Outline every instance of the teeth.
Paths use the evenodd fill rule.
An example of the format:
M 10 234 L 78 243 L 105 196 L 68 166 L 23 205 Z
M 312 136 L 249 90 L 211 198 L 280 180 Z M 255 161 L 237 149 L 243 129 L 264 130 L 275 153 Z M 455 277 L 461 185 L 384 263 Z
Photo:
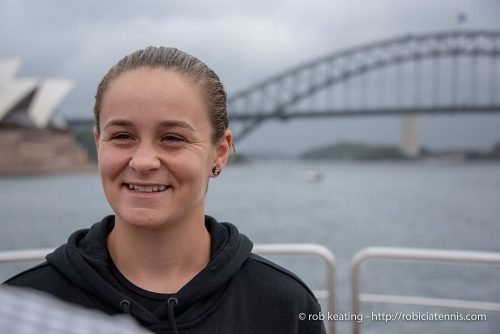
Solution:
M 141 186 L 130 184 L 127 185 L 130 190 L 134 190 L 136 191 L 149 193 L 154 192 L 161 192 L 166 190 L 167 188 L 167 186 L 163 185 L 155 186 Z

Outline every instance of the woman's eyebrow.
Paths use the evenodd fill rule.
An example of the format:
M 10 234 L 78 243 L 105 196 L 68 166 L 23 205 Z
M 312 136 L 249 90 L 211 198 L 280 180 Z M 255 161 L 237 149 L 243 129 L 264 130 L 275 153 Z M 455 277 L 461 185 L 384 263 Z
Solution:
M 120 119 L 116 119 L 108 122 L 104 127 L 104 129 L 114 126 L 129 127 L 133 127 L 133 123 L 129 121 Z
M 184 121 L 178 120 L 166 120 L 160 122 L 158 127 L 163 128 L 183 128 L 193 132 L 196 132 L 195 128 L 188 123 Z
M 184 121 L 178 120 L 164 120 L 166 121 L 162 121 L 158 124 L 158 128 L 183 128 L 193 132 L 196 132 L 195 128 L 188 123 Z M 133 122 L 127 120 L 121 119 L 113 119 L 115 120 L 110 120 L 104 127 L 104 129 L 114 126 L 128 127 L 132 127 L 134 126 Z

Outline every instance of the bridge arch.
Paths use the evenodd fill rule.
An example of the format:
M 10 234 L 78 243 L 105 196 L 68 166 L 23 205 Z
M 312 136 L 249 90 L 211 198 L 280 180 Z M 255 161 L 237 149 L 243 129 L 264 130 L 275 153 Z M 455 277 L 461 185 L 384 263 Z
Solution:
M 460 31 L 456 31 L 404 36 L 372 43 L 338 52 L 306 62 L 257 83 L 231 96 L 228 102 L 229 114 L 232 122 L 238 122 L 240 126 L 235 133 L 235 139 L 239 141 L 265 121 L 272 118 L 283 119 L 299 116 L 290 114 L 290 108 L 300 101 L 309 97 L 324 89 L 375 70 L 403 63 L 419 61 L 423 59 L 466 56 L 475 57 L 488 57 L 495 61 L 500 57 L 500 32 L 490 31 Z M 495 71 L 491 71 L 492 93 L 496 90 L 496 82 Z M 337 114 L 342 115 L 350 113 L 344 111 Z M 493 111 L 486 108 L 482 111 Z

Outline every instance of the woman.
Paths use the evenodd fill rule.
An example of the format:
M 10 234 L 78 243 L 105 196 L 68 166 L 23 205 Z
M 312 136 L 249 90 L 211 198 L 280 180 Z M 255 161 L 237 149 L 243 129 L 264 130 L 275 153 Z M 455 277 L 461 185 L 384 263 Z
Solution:
M 96 122 L 94 133 L 98 156 L 98 166 L 105 195 L 114 213 L 88 229 L 78 231 L 71 235 L 67 243 L 47 256 L 47 261 L 8 280 L 8 284 L 29 287 L 48 292 L 70 302 L 101 310 L 109 314 L 128 313 L 154 333 L 321 333 L 325 330 L 322 321 L 299 320 L 299 313 L 318 314 L 320 307 L 310 290 L 293 274 L 252 253 L 252 243 L 231 224 L 218 222 L 205 214 L 205 196 L 210 178 L 218 177 L 226 166 L 232 145 L 232 135 L 228 127 L 225 91 L 217 75 L 200 60 L 174 48 L 150 47 L 128 55 L 111 68 L 98 86 L 94 110 Z

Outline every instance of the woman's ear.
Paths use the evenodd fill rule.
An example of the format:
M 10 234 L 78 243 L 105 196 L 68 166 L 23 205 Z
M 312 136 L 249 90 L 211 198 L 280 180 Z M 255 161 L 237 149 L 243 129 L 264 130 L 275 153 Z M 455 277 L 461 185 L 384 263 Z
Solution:
M 232 132 L 228 129 L 221 138 L 215 146 L 215 155 L 216 153 L 214 164 L 221 172 L 227 164 L 230 155 L 231 149 L 233 146 L 233 137 Z

